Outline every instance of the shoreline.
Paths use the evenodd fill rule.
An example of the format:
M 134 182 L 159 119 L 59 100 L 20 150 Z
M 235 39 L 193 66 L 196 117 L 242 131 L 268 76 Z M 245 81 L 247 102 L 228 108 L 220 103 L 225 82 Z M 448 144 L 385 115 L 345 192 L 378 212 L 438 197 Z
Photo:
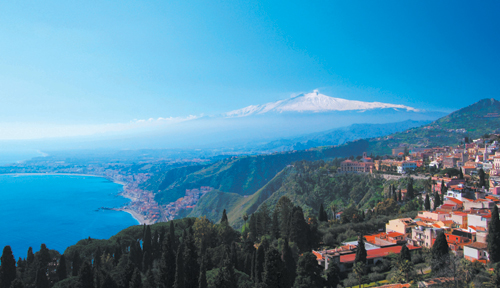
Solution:
M 95 175 L 91 174 L 71 173 L 2 173 L 4 174 L 0 174 L 0 176 L 2 175 L 17 176 L 41 176 L 45 175 L 50 176 L 71 176 L 90 177 L 94 177 L 103 178 L 108 180 L 114 183 L 124 186 L 129 185 L 125 182 L 111 179 L 104 176 Z
M 116 208 L 111 210 L 120 211 L 125 212 L 129 214 L 140 224 L 137 225 L 144 225 L 142 224 L 150 225 L 154 224 L 151 220 L 147 219 L 146 220 L 143 216 L 136 212 L 130 209 L 126 208 Z

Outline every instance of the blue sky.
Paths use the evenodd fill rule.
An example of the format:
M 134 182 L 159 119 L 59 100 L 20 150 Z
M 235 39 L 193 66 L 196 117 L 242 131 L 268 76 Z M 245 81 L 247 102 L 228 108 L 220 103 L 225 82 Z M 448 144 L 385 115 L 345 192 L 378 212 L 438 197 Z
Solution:
M 462 1 L 303 1 L 102 1 L 75 3 L 71 1 L 2 1 L 0 8 L 0 129 L 5 136 L 0 139 L 25 138 L 35 131 L 50 130 L 61 135 L 77 130 L 100 131 L 105 124 L 129 123 L 135 119 L 186 117 L 193 115 L 221 113 L 251 105 L 274 101 L 317 89 L 329 96 L 366 101 L 376 101 L 407 105 L 422 109 L 451 111 L 471 104 L 483 98 L 499 98 L 500 30 L 499 1 L 466 2 Z

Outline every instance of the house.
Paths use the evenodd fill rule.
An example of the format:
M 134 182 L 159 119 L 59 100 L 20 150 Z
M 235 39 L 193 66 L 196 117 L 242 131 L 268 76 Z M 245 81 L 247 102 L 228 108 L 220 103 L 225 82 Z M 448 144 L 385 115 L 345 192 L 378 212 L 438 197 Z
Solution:
M 417 168 L 417 163 L 414 161 L 404 161 L 400 163 L 397 168 L 397 173 L 398 173 L 402 174 L 407 172 L 408 171 L 412 171 Z
M 428 226 L 420 225 L 412 228 L 412 232 L 411 237 L 412 238 L 408 239 L 407 243 L 414 246 L 418 246 L 422 247 L 431 248 L 437 236 L 438 232 L 442 231 L 443 229 L 432 226 Z
M 464 258 L 470 261 L 479 261 L 483 263 L 485 263 L 489 261 L 489 255 L 487 251 L 487 243 L 475 242 L 464 246 Z
M 412 218 L 401 218 L 399 219 L 395 219 L 389 220 L 389 221 L 386 225 L 386 233 L 395 232 L 403 234 L 407 237 L 411 237 L 411 228 L 416 226 L 416 224 L 413 220 Z

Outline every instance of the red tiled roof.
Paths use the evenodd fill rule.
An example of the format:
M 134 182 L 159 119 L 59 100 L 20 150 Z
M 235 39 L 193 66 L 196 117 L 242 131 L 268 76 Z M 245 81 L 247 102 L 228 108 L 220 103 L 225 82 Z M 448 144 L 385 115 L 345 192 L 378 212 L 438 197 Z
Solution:
M 473 243 L 466 245 L 466 247 L 470 247 L 470 248 L 486 250 L 487 249 L 487 245 L 486 243 L 478 242 L 473 242 Z
M 399 254 L 401 250 L 402 246 L 394 246 L 390 247 L 386 247 L 377 249 L 367 250 L 367 259 L 370 259 L 384 257 L 389 255 L 390 254 Z M 353 254 L 343 255 L 340 256 L 340 262 L 343 263 L 347 263 L 354 262 L 356 256 L 354 252 Z M 407 246 L 410 251 L 412 250 L 421 249 L 421 247 L 416 247 L 411 245 L 407 245 Z
M 461 205 L 463 204 L 463 202 L 455 198 L 451 198 L 451 197 L 446 200 L 448 200 Z
M 396 232 L 392 231 L 394 232 L 391 232 L 387 233 L 387 236 L 393 238 L 397 237 L 404 236 L 404 234 Z

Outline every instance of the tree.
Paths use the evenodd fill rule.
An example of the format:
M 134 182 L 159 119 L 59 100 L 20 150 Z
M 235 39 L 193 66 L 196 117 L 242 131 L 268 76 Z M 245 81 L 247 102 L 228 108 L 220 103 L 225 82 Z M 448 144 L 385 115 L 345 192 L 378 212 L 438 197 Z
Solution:
M 79 284 L 80 282 L 81 288 L 94 288 L 94 277 L 91 265 L 87 262 L 84 262 L 84 263 L 80 271 L 78 280 Z
M 174 284 L 175 279 L 176 267 L 176 256 L 173 250 L 172 240 L 170 235 L 167 236 L 165 243 L 163 247 L 163 252 L 159 267 L 159 283 L 160 287 L 165 288 L 172 288 Z
M 61 255 L 57 269 L 58 270 L 56 270 L 59 281 L 60 281 L 66 278 L 67 276 L 67 269 L 66 265 L 65 254 Z
M 284 264 L 281 260 L 280 253 L 276 249 L 272 248 L 267 251 L 265 258 L 265 261 L 263 277 L 263 282 L 269 287 L 285 287 L 283 281 L 287 280 L 283 272 L 284 268 Z
M 200 268 L 198 262 L 198 256 L 197 251 L 193 237 L 191 232 L 186 235 L 183 243 L 184 247 L 184 272 L 193 275 L 199 275 Z M 185 277 L 185 287 L 198 287 L 199 285 L 198 281 L 198 277 Z
M 440 269 L 445 266 L 447 259 L 449 255 L 449 247 L 445 236 L 443 231 L 440 231 L 437 236 L 435 241 L 431 249 L 431 264 L 432 272 L 435 273 L 439 272 Z
M 142 286 L 142 280 L 140 271 L 136 268 L 134 269 L 133 275 L 129 283 L 129 288 L 141 288 Z
M 4 247 L 2 255 L 0 259 L 1 263 L 0 268 L 1 277 L 0 278 L 0 284 L 4 287 L 10 287 L 11 283 L 16 277 L 16 262 L 15 260 L 10 245 L 9 247 L 8 245 Z
M 481 168 L 478 173 L 479 177 L 479 181 L 478 186 L 479 186 L 478 188 L 486 187 L 485 174 L 484 170 Z
M 49 288 L 49 282 L 46 275 L 46 269 L 42 268 L 38 268 L 37 271 L 35 281 L 35 287 L 38 288 Z M 86 286 L 82 286 L 82 288 L 87 288 Z
M 179 288 L 183 288 L 185 287 L 185 283 L 184 258 L 184 244 L 182 243 L 178 248 L 176 256 L 176 269 L 174 286 L 172 287 Z
M 304 218 L 303 209 L 296 205 L 293 209 L 291 224 L 290 235 L 290 241 L 296 243 L 300 251 L 304 251 L 309 250 L 308 243 L 307 235 L 309 235 L 308 226 Z
M 445 194 L 447 189 L 445 184 L 444 181 L 445 180 L 442 180 L 440 189 L 441 195 Z
M 154 275 L 151 269 L 147 272 L 146 277 L 146 279 L 143 286 L 145 288 L 155 288 L 159 286 L 156 284 L 156 280 Z
M 320 207 L 318 216 L 318 220 L 321 222 L 326 222 L 327 220 L 327 216 L 323 206 L 323 204 L 321 204 Z
M 413 178 L 409 177 L 408 176 L 407 191 L 405 200 L 410 200 L 414 199 L 415 196 L 413 186 Z
M 205 258 L 203 258 L 201 262 L 199 279 L 198 280 L 199 284 L 199 288 L 208 288 L 207 280 L 206 275 L 206 270 Z
M 460 167 L 459 174 L 459 179 L 464 179 L 464 175 L 463 172 L 462 167 Z
M 365 273 L 365 264 L 362 262 L 356 262 L 353 267 L 353 272 L 358 280 L 359 286 L 357 287 L 361 287 L 363 277 Z
M 24 284 L 23 283 L 20 279 L 15 279 L 15 280 L 11 282 L 11 284 L 10 288 L 25 288 Z
M 285 262 L 286 277 L 288 280 L 289 287 L 293 286 L 296 276 L 296 268 L 297 270 L 295 258 L 294 260 L 293 255 L 293 254 L 288 242 L 285 238 L 281 254 L 281 258 L 283 262 L 284 264 Z
M 323 287 L 325 282 L 321 275 L 322 271 L 321 266 L 319 266 L 316 260 L 316 256 L 310 252 L 306 252 L 299 257 L 297 268 L 297 276 L 294 283 L 294 288 L 300 288 Z
M 149 225 L 145 225 L 145 229 L 143 239 L 143 258 L 142 260 L 143 264 L 142 269 L 143 267 L 143 271 L 146 271 L 151 267 L 153 259 L 152 242 L 151 234 L 151 230 Z
M 489 254 L 489 258 L 491 262 L 495 263 L 500 261 L 500 222 L 498 208 L 496 205 L 494 205 L 491 214 L 491 220 L 488 225 L 487 245 L 487 249 Z
M 329 263 L 329 266 L 326 274 L 327 278 L 327 287 L 330 288 L 336 288 L 339 283 L 340 285 L 340 270 L 338 266 L 334 263 Z
M 223 212 L 220 222 L 221 224 L 224 223 L 228 223 L 228 218 L 226 213 L 226 209 L 224 209 Z
M 430 204 L 429 193 L 426 193 L 424 204 L 424 209 L 426 210 L 430 210 L 431 206 Z
M 29 247 L 28 249 L 27 256 L 26 261 L 27 259 L 27 264 L 30 265 L 32 264 L 34 260 L 34 256 L 33 252 L 32 247 Z
M 434 210 L 436 210 L 441 204 L 441 199 L 438 193 L 436 192 L 434 196 Z
M 401 246 L 400 258 L 400 262 L 407 260 L 411 261 L 411 253 L 406 244 L 403 244 L 402 248 Z
M 398 202 L 401 202 L 402 200 L 402 193 L 400 188 L 398 191 Z
M 279 220 L 278 209 L 274 209 L 272 216 L 272 225 L 271 232 L 273 239 L 277 239 L 280 238 L 280 225 Z
M 358 242 L 355 259 L 355 263 L 362 262 L 360 263 L 366 264 L 367 254 L 367 252 L 365 246 L 363 234 L 358 237 Z

